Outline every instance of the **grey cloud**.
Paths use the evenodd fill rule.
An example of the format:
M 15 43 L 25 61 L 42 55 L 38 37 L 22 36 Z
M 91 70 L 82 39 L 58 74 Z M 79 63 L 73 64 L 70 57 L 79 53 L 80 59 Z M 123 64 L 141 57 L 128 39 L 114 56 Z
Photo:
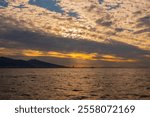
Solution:
M 148 33 L 149 36 L 150 34 L 150 16 L 148 15 L 144 17 L 143 17 L 139 19 L 138 18 L 138 23 L 137 27 L 144 27 L 144 29 L 134 32 L 134 34 L 147 33 Z
M 60 37 L 55 37 L 57 36 L 43 34 L 42 32 L 33 32 L 27 29 L 16 26 L 12 26 L 11 24 L 5 24 L 7 28 L 5 30 L 7 31 L 0 31 L 0 47 L 23 49 L 32 49 L 44 51 L 50 51 L 69 52 L 80 52 L 91 53 L 95 52 L 101 54 L 109 54 L 127 58 L 136 58 L 136 59 L 140 58 L 140 57 L 150 53 L 149 51 L 142 50 L 136 47 L 117 41 L 110 40 L 109 43 L 100 43 L 92 41 L 86 40 L 78 40 Z M 0 25 L 2 23 L 4 26 L 4 21 L 0 21 Z
M 117 3 L 113 5 L 107 5 L 106 4 L 107 10 L 111 10 L 116 9 L 120 7 L 122 3 Z
M 126 29 L 120 28 L 115 28 L 115 31 L 118 32 L 122 32 Z
M 90 53 L 95 52 L 103 54 L 114 54 L 119 56 L 134 57 L 137 55 L 144 54 L 148 53 L 147 52 L 143 50 L 141 50 L 133 46 L 123 43 L 111 40 L 110 39 L 110 44 L 98 43 L 93 41 L 83 40 L 68 39 L 68 38 L 57 37 L 49 35 L 44 35 L 39 32 L 31 32 L 26 30 L 22 30 L 18 29 L 19 30 L 14 30 L 1 34 L 0 35 L 1 44 L 0 46 L 9 48 L 10 46 L 16 48 L 35 49 L 41 50 L 44 51 L 51 51 L 49 50 L 58 51 L 71 52 L 73 51 Z M 9 45 L 8 42 L 11 42 Z M 14 44 L 11 44 L 12 43 Z
M 93 10 L 95 7 L 96 9 L 96 5 L 91 5 L 88 9 L 89 12 Z
M 98 0 L 99 4 L 102 4 L 104 1 L 105 0 Z
M 150 35 L 150 28 L 145 28 L 147 29 L 143 29 L 135 32 L 133 33 L 136 34 L 147 33 L 147 31 Z
M 109 27 L 114 24 L 113 23 L 112 20 L 111 22 L 112 16 L 108 14 L 107 15 L 97 20 L 96 21 L 97 24 L 100 25 L 104 26 Z
M 127 32 L 132 32 L 134 31 L 130 29 L 120 28 L 115 28 L 115 31 L 118 32 L 129 31 Z
M 116 32 L 109 32 L 111 31 L 104 33 L 109 36 L 107 37 L 112 36 L 116 35 Z
M 139 15 L 143 13 L 141 11 L 137 11 L 132 14 Z
M 138 27 L 143 26 L 150 27 L 150 16 L 148 16 L 150 15 L 146 16 L 142 18 L 138 19 L 138 23 L 139 21 L 138 26 Z
M 108 21 L 104 19 L 98 19 L 96 22 L 97 24 L 108 27 L 112 25 L 113 24 L 112 21 Z

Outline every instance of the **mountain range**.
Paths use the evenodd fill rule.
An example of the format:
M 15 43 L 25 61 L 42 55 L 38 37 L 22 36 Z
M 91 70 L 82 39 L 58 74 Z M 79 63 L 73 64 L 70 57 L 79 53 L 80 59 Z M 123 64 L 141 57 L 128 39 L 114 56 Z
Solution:
M 0 68 L 66 68 L 66 66 L 59 65 L 46 62 L 40 61 L 41 60 L 32 59 L 27 61 L 23 60 L 19 60 L 5 57 L 0 57 Z

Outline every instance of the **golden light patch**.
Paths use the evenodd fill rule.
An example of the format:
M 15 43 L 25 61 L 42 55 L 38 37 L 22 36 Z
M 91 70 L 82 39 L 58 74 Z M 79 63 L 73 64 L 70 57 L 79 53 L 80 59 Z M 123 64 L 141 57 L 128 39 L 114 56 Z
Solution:
M 105 61 L 112 62 L 137 62 L 137 60 L 133 59 L 126 59 L 122 57 L 119 57 L 111 55 L 102 55 L 102 59 L 100 59 Z
M 97 54 L 95 53 L 85 54 L 87 53 L 75 53 L 77 52 L 69 53 L 61 53 L 57 52 L 57 56 L 58 54 L 57 58 L 60 54 L 62 57 L 62 55 L 66 58 L 72 58 L 76 59 L 89 60 L 95 60 L 95 58 Z M 50 55 L 52 55 L 51 53 Z M 56 52 L 55 51 L 55 53 L 56 53 Z
M 29 56 L 33 57 L 38 56 L 46 56 L 60 58 L 69 58 L 73 59 L 88 60 L 97 60 L 109 62 L 137 62 L 137 60 L 133 59 L 127 59 L 122 57 L 118 57 L 113 55 L 103 55 L 96 53 L 84 53 L 72 52 L 68 53 L 64 52 L 60 52 L 52 51 L 46 52 L 34 50 L 23 50 L 23 55 L 25 56 Z
M 22 53 L 16 49 L 9 49 L 1 47 L 0 48 L 0 56 L 4 56 L 11 55 L 9 56 L 18 55 L 18 53 Z
M 36 56 L 34 57 L 39 56 L 45 56 L 44 52 L 35 50 L 23 50 L 22 54 L 26 56 L 31 56 L 33 57 Z
M 98 60 L 96 58 L 97 54 L 95 53 L 86 54 L 88 53 L 79 53 L 75 52 L 69 53 L 65 53 L 53 51 L 46 52 L 34 50 L 23 50 L 23 53 L 21 53 L 25 56 L 29 56 L 33 57 L 38 56 L 47 56 L 59 58 L 71 58 L 75 59 L 90 60 Z
M 44 51 L 34 50 L 28 49 L 18 50 L 14 49 L 0 48 L 0 54 L 1 56 L 5 56 L 10 55 L 8 56 L 20 55 L 32 57 L 41 57 L 39 56 L 47 57 L 64 58 L 64 59 L 66 58 L 70 59 L 87 60 L 91 60 L 95 61 L 95 60 L 99 61 L 112 62 L 138 62 L 138 60 L 134 59 L 130 59 L 116 56 L 112 55 L 104 54 L 93 53 L 89 53 L 73 52 L 64 52 L 50 51 L 46 52 Z

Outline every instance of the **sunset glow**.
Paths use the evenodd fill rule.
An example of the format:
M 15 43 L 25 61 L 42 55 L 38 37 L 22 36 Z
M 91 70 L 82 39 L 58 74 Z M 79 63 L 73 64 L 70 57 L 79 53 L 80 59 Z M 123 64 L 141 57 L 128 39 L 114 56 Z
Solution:
M 114 63 L 132 63 L 136 62 L 143 66 L 147 65 L 146 62 L 150 63 L 149 62 L 150 50 L 150 2 L 147 0 L 140 1 L 142 0 L 106 0 L 102 1 L 96 0 L 43 0 L 8 0 L 8 5 L 0 4 L 0 56 L 22 57 L 31 57 L 35 58 L 38 57 L 43 59 L 44 57 L 65 59 L 72 59 L 97 61 L 100 66 L 103 62 Z M 63 64 L 64 60 L 63 62 L 59 64 Z

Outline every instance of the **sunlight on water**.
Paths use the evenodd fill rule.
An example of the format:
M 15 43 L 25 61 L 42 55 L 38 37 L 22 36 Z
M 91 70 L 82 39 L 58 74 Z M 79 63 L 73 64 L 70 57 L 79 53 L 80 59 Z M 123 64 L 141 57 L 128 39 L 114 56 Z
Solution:
M 71 69 L 66 69 L 0 69 L 0 99 L 150 99 L 150 69 L 132 69 L 110 68 L 88 69 Z

